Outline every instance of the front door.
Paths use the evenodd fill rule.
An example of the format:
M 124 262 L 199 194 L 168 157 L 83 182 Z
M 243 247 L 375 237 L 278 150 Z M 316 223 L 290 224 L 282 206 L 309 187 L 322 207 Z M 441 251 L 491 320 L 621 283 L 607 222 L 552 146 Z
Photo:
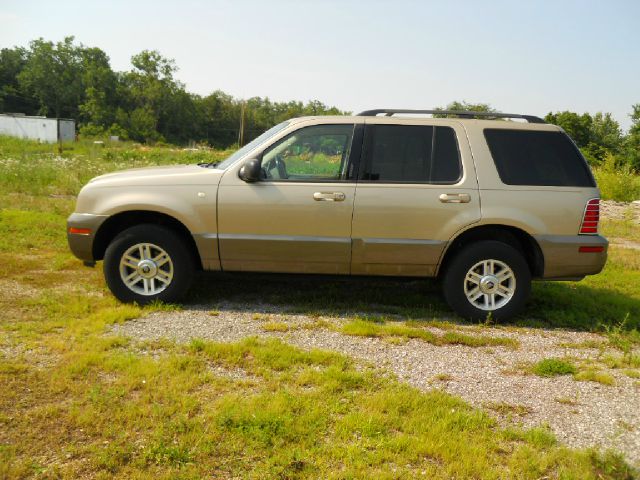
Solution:
M 427 122 L 421 121 L 376 119 L 376 123 L 366 124 L 363 149 L 363 160 L 361 165 L 354 209 L 352 273 L 384 275 L 433 275 L 447 242 L 462 228 L 481 219 L 478 186 L 471 154 L 466 143 L 457 139 L 466 139 L 462 125 L 454 121 Z
M 337 123 L 329 125 L 323 124 L 303 126 L 273 143 L 261 154 L 262 179 L 254 183 L 246 183 L 239 179 L 235 171 L 226 173 L 221 181 L 218 194 L 218 236 L 222 269 L 228 271 L 255 271 L 342 274 L 350 273 L 351 255 L 351 225 L 355 187 L 355 179 L 350 178 L 350 159 L 355 128 L 354 123 Z

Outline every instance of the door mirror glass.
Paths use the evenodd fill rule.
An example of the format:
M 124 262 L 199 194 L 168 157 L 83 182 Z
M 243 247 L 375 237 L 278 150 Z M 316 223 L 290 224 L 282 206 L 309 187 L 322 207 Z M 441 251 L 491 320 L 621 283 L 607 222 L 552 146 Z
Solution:
M 259 181 L 261 177 L 261 167 L 260 160 L 256 158 L 247 160 L 244 164 L 240 169 L 238 174 L 240 179 L 248 183 L 251 183 Z

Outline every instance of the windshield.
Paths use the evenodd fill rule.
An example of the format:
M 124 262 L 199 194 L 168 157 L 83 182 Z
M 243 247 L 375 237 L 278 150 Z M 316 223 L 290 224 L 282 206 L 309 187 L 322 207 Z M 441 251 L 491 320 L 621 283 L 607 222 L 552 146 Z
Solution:
M 238 150 L 222 162 L 215 167 L 219 169 L 225 169 L 249 152 L 261 144 L 286 127 L 289 123 L 289 121 L 285 121 L 271 128 Z

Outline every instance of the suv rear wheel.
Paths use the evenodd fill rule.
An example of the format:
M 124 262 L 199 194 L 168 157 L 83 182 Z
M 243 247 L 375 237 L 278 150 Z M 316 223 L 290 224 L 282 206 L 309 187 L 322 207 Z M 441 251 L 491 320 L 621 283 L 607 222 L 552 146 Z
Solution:
M 486 319 L 489 315 L 496 320 L 508 319 L 514 316 L 522 309 L 529 294 L 531 286 L 531 274 L 525 258 L 517 249 L 505 243 L 497 241 L 482 241 L 465 247 L 457 254 L 448 267 L 444 275 L 443 284 L 445 298 L 450 307 L 463 317 L 478 320 Z
M 150 224 L 144 224 L 129 228 L 120 233 L 109 245 L 104 256 L 104 273 L 107 284 L 114 295 L 123 302 L 135 302 L 141 305 L 147 304 L 155 300 L 170 302 L 179 300 L 189 288 L 195 270 L 193 259 L 184 241 L 174 232 L 167 228 Z

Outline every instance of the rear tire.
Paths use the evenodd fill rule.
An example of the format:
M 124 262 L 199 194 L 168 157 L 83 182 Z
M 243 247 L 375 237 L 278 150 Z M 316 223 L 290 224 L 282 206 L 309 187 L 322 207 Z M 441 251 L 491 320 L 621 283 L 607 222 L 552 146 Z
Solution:
M 506 320 L 513 317 L 522 310 L 530 292 L 531 286 L 531 274 L 527 263 L 522 253 L 509 244 L 497 241 L 481 241 L 464 247 L 453 259 L 444 274 L 443 289 L 445 298 L 450 307 L 462 317 L 477 320 L 484 320 L 490 317 L 496 320 Z
M 184 240 L 173 231 L 165 227 L 151 224 L 143 224 L 126 229 L 118 234 L 106 249 L 103 268 L 106 282 L 115 297 L 124 302 L 133 302 L 143 305 L 156 301 L 171 302 L 179 301 L 189 289 L 195 270 L 193 258 Z

